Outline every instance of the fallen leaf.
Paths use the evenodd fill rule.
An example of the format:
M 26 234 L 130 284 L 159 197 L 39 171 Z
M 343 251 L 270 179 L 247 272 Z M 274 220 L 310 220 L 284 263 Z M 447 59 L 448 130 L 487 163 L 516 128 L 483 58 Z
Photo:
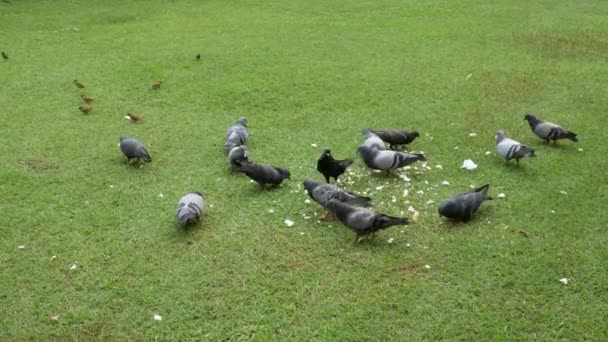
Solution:
M 54 321 L 58 321 L 60 317 L 60 315 L 58 314 L 54 315 L 50 315 L 49 318 L 50 320 Z
M 50 258 L 50 261 L 53 261 L 57 259 L 57 257 L 58 256 L 54 255 Z

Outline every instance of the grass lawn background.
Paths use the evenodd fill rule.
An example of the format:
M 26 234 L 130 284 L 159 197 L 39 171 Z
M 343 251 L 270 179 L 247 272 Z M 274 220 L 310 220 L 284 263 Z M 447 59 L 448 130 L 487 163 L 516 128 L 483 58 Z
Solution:
M 0 235 L 0 339 L 232 339 L 361 340 L 378 339 L 606 339 L 608 308 L 607 193 L 605 130 L 607 124 L 608 5 L 603 1 L 379 1 L 18 1 L 0 2 L 0 47 L 11 59 L 0 63 Z M 404 172 L 411 180 L 370 175 L 358 157 L 347 188 L 373 196 L 376 210 L 399 216 L 412 206 L 421 212 L 421 223 L 382 231 L 376 238 L 351 247 L 352 233 L 338 223 L 318 222 L 319 206 L 306 203 L 300 182 L 307 178 L 323 180 L 314 168 L 323 148 L 330 148 L 337 158 L 354 157 L 365 127 L 415 129 L 423 133 L 409 148 L 426 153 L 430 170 L 421 167 Z M 253 160 L 290 168 L 293 178 L 276 191 L 261 191 L 244 176 L 230 174 L 222 147 L 226 128 L 244 114 L 250 119 L 250 148 Z M 486 202 L 471 223 L 454 225 L 436 216 L 436 207 L 444 199 L 467 188 L 491 182 L 491 194 L 505 193 L 507 198 Z M 529 111 L 578 132 L 582 141 L 548 146 L 532 134 L 522 116 Z M 205 218 L 197 228 L 185 232 L 175 226 L 175 207 L 180 196 L 193 189 L 207 193 Z M 502 127 L 511 137 L 536 149 L 538 158 L 505 167 L 494 153 L 494 133 Z M 154 162 L 138 169 L 127 165 L 117 146 L 119 135 L 134 135 L 147 146 Z M 81 93 L 95 97 L 94 112 L 83 116 L 78 110 Z M 471 174 L 458 168 L 469 157 L 480 165 Z M 123 119 L 127 111 L 144 116 L 140 126 Z M 87 85 L 81 92 L 71 83 L 75 78 Z M 164 81 L 160 91 L 149 90 L 150 83 Z M 285 218 L 296 223 L 287 228 Z

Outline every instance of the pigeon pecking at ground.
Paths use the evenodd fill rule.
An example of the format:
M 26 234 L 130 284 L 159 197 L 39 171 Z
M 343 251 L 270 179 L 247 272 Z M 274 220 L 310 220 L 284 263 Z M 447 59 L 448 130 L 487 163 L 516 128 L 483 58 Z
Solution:
M 535 157 L 534 150 L 518 142 L 507 137 L 506 136 L 503 130 L 498 130 L 496 136 L 496 143 L 495 147 L 497 152 L 501 155 L 505 157 L 505 164 L 507 164 L 511 159 L 515 159 L 519 166 L 519 159 L 526 157 L 530 158 Z
M 364 132 L 365 139 L 363 144 L 369 148 L 375 147 L 379 149 L 380 150 L 384 150 L 385 148 L 384 141 L 378 136 L 368 129 L 367 128 Z
M 441 203 L 438 209 L 438 213 L 442 216 L 455 220 L 468 221 L 472 218 L 473 214 L 478 210 L 484 200 L 493 199 L 487 194 L 490 184 L 485 185 L 473 190 L 458 194 L 453 197 L 448 199 Z
M 332 176 L 337 183 L 337 181 L 339 176 L 343 174 L 347 168 L 353 163 L 352 159 L 337 160 L 332 157 L 330 149 L 325 149 L 323 153 L 319 158 L 317 162 L 317 169 L 320 173 L 324 175 L 327 183 L 330 183 L 330 179 Z
M 381 213 L 376 213 L 367 209 L 353 206 L 342 202 L 336 199 L 332 199 L 328 201 L 327 208 L 336 215 L 339 220 L 346 226 L 355 232 L 356 235 L 352 244 L 356 244 L 359 240 L 361 236 L 372 234 L 379 230 L 385 229 L 397 225 L 406 225 L 410 223 L 409 218 L 394 217 Z
M 263 164 L 259 164 L 252 162 L 242 161 L 238 162 L 239 166 L 234 168 L 234 171 L 245 173 L 248 177 L 256 182 L 261 186 L 264 187 L 268 184 L 273 186 L 277 186 L 282 183 L 284 179 L 290 179 L 290 172 L 286 169 Z
M 204 201 L 204 195 L 199 192 L 190 192 L 185 195 L 180 199 L 178 203 L 176 217 L 178 222 L 183 225 L 197 223 L 202 215 L 203 211 Z
M 142 143 L 138 140 L 134 138 L 130 137 L 120 136 L 120 149 L 127 158 L 129 162 L 136 160 L 142 160 L 145 162 L 151 162 L 152 160 L 148 152 Z
M 232 169 L 233 170 L 241 165 L 241 162 L 252 162 L 249 158 L 249 153 L 246 146 L 243 145 L 232 148 L 229 152 L 228 155 L 228 159 Z
M 225 140 L 224 148 L 226 153 L 227 153 L 235 147 L 245 145 L 248 137 L 247 121 L 246 117 L 242 117 L 228 128 Z
M 371 169 L 387 171 L 404 167 L 418 161 L 426 161 L 426 157 L 422 154 L 412 154 L 398 151 L 380 150 L 376 147 L 369 148 L 364 143 L 358 147 L 358 151 L 366 165 Z
M 416 131 L 409 132 L 402 130 L 370 130 L 369 131 L 375 134 L 385 142 L 388 143 L 391 149 L 397 149 L 399 145 L 405 145 L 409 144 L 415 140 L 420 134 Z
M 334 199 L 353 206 L 366 207 L 372 207 L 371 198 L 358 195 L 352 192 L 343 189 L 334 184 L 331 184 L 316 182 L 312 180 L 305 180 L 303 183 L 305 189 L 308 193 L 309 197 L 326 209 L 330 200 Z
M 548 143 L 552 140 L 555 144 L 559 139 L 568 139 L 574 142 L 578 142 L 577 134 L 566 129 L 554 123 L 547 121 L 537 119 L 536 115 L 530 114 L 526 114 L 523 120 L 527 120 L 533 133 Z

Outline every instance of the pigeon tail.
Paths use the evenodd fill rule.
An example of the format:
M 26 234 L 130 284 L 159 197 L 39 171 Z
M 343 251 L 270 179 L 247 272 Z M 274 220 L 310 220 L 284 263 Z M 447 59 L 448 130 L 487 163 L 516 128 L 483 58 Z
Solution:
M 377 217 L 375 224 L 378 228 L 379 229 L 384 229 L 397 225 L 406 225 L 410 223 L 410 220 L 407 218 L 396 217 L 390 216 L 383 214 L 382 214 Z

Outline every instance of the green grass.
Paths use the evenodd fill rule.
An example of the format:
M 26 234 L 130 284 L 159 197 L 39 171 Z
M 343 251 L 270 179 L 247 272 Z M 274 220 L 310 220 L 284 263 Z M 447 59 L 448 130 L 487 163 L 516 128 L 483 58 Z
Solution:
M 0 49 L 9 55 L 9 62 L 0 62 L 0 153 L 3 165 L 0 175 L 0 339 L 5 340 L 223 340 L 418 340 L 607 340 L 608 330 L 607 214 L 606 107 L 608 7 L 602 0 L 580 1 L 353 1 L 12 1 L 0 2 Z M 427 154 L 431 169 L 409 170 L 410 183 L 396 177 L 369 176 L 358 158 L 349 190 L 368 190 L 379 211 L 399 215 L 412 205 L 422 213 L 420 224 L 386 230 L 373 239 L 351 247 L 352 233 L 338 223 L 316 222 L 322 210 L 306 202 L 300 182 L 307 178 L 322 179 L 315 169 L 316 159 L 327 146 L 338 158 L 353 157 L 364 127 L 398 127 L 419 130 L 423 135 L 410 146 Z M 254 160 L 291 168 L 293 178 L 276 191 L 261 191 L 241 175 L 230 175 L 222 148 L 225 129 L 242 114 L 250 121 L 250 149 Z M 490 182 L 493 196 L 504 191 L 506 198 L 485 203 L 471 223 L 453 225 L 437 217 L 436 208 L 440 201 L 469 187 Z M 578 133 L 582 141 L 548 146 L 532 135 L 522 115 L 527 111 L 560 123 Z M 196 189 L 207 194 L 205 219 L 198 227 L 185 231 L 174 226 L 175 205 L 183 193 Z M 506 167 L 493 152 L 494 134 L 501 127 L 512 137 L 536 149 L 538 158 Z M 134 135 L 146 144 L 154 160 L 140 169 L 127 166 L 117 147 L 119 135 Z M 78 111 L 81 91 L 71 83 L 76 78 L 86 85 L 85 93 L 96 98 L 94 113 L 83 115 Z M 143 115 L 143 124 L 134 126 L 122 118 L 127 111 Z M 480 165 L 471 174 L 458 168 L 469 157 Z M 151 82 L 164 81 L 161 91 L 149 90 Z M 282 222 L 287 218 L 296 222 L 290 229 Z M 563 276 L 572 279 L 567 286 L 558 282 Z

